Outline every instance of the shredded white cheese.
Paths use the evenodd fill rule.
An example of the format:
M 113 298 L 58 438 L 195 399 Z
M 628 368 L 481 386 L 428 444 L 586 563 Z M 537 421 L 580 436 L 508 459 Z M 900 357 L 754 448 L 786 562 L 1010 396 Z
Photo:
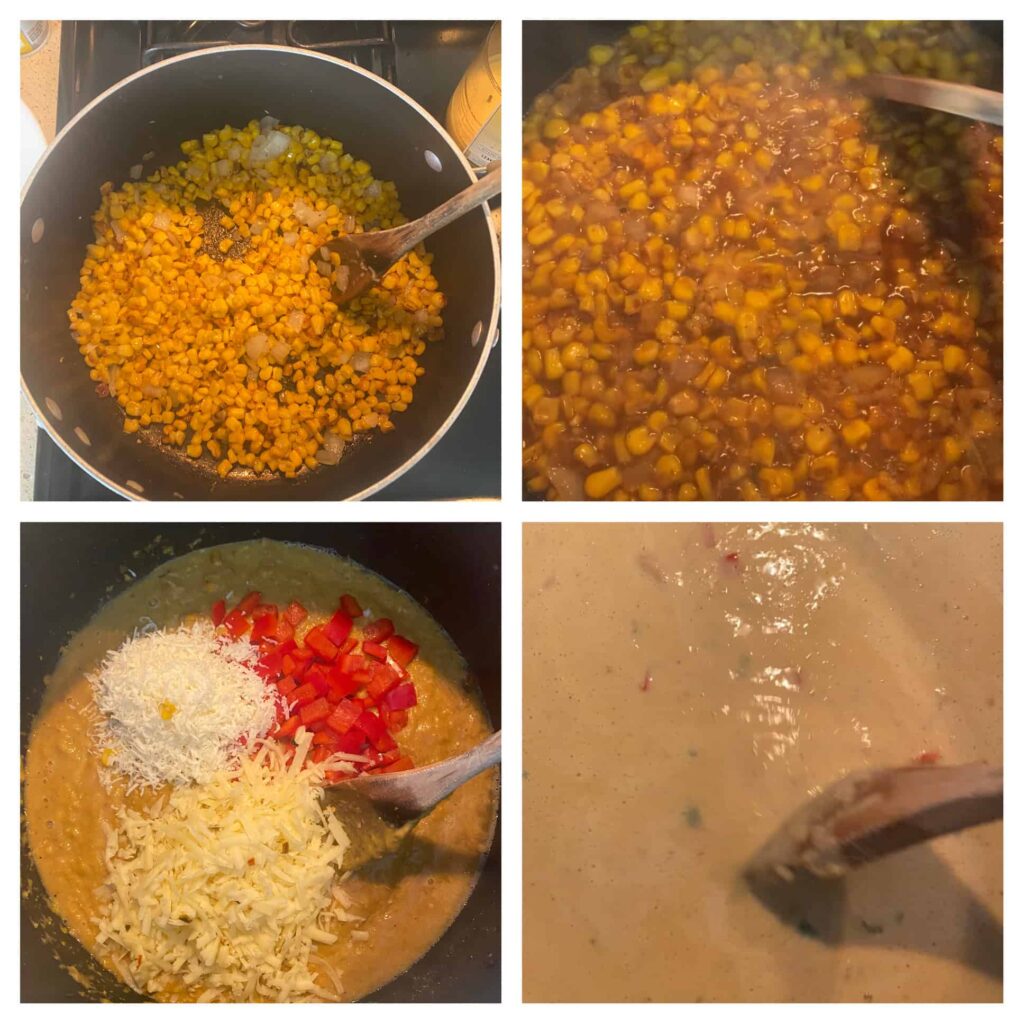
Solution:
M 175 789 L 146 815 L 127 809 L 119 810 L 117 827 L 108 832 L 106 859 L 109 876 L 104 891 L 107 902 L 103 916 L 97 920 L 99 943 L 114 954 L 119 972 L 140 992 L 157 992 L 176 982 L 193 991 L 199 1001 L 256 1001 L 297 1002 L 338 999 L 342 993 L 338 972 L 314 953 L 314 946 L 336 941 L 330 926 L 337 921 L 358 921 L 337 882 L 348 839 L 336 817 L 321 807 L 323 765 L 304 765 L 301 772 L 285 771 L 277 748 L 270 743 L 253 759 L 246 757 L 235 770 L 219 773 L 204 785 Z M 303 764 L 312 737 L 300 728 L 295 761 Z
M 100 713 L 94 736 L 107 784 L 113 772 L 124 776 L 129 792 L 139 787 L 204 782 L 236 762 L 241 740 L 264 736 L 275 721 L 275 696 L 252 667 L 259 653 L 247 640 L 233 641 L 217 634 L 210 622 L 199 622 L 172 631 L 148 630 L 136 635 L 107 657 L 97 674 L 90 677 L 95 705 Z

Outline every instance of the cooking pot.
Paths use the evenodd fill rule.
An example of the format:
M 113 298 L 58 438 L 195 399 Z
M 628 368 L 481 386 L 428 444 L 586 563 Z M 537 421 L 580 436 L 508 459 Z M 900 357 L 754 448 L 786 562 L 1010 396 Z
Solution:
M 82 628 L 103 603 L 161 564 L 196 548 L 262 537 L 324 547 L 351 558 L 394 583 L 422 604 L 449 634 L 464 657 L 483 696 L 495 728 L 500 728 L 500 534 L 495 524 L 262 525 L 26 524 L 22 525 L 21 752 L 24 759 L 30 727 L 42 701 L 44 676 L 53 671 L 67 637 Z M 500 998 L 500 835 L 497 831 L 476 888 L 448 930 L 418 963 L 367 999 L 382 1002 L 498 1002 Z M 23 834 L 21 924 L 21 1000 L 27 1002 L 143 1001 L 105 970 L 66 932 L 50 907 Z M 64 969 L 72 966 L 92 987 L 88 991 Z
M 91 217 L 100 204 L 100 185 L 127 181 L 131 167 L 143 163 L 144 174 L 180 160 L 180 143 L 227 124 L 240 126 L 265 114 L 342 141 L 348 151 L 370 163 L 377 178 L 395 181 L 405 215 L 418 218 L 475 181 L 471 167 L 445 131 L 424 109 L 392 85 L 358 66 L 315 52 L 279 46 L 241 45 L 207 49 L 167 60 L 133 74 L 99 96 L 66 125 L 29 178 L 21 202 L 21 367 L 23 388 L 41 424 L 65 453 L 99 481 L 126 498 L 146 500 L 184 499 L 325 500 L 367 497 L 396 479 L 435 446 L 465 405 L 483 370 L 497 328 L 499 284 L 498 245 L 486 208 L 476 209 L 430 238 L 434 273 L 447 300 L 443 341 L 429 346 L 419 361 L 426 371 L 408 410 L 396 418 L 396 429 L 350 446 L 340 463 L 292 478 L 217 475 L 212 460 L 191 460 L 183 452 L 122 432 L 123 413 L 114 401 L 100 399 L 68 326 L 67 310 L 78 289 L 80 268 L 93 234 Z

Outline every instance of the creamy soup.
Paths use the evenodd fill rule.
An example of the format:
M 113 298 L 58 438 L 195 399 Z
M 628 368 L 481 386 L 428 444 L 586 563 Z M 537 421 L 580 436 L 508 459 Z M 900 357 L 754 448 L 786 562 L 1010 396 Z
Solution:
M 162 627 L 173 627 L 194 614 L 207 615 L 212 601 L 233 591 L 236 599 L 250 590 L 261 590 L 265 601 L 282 605 L 301 597 L 313 621 L 326 619 L 336 608 L 340 593 L 353 593 L 377 616 L 391 617 L 398 631 L 417 639 L 421 650 L 409 670 L 420 698 L 398 740 L 419 766 L 455 755 L 480 742 L 492 730 L 480 695 L 470 682 L 464 660 L 440 626 L 413 600 L 361 566 L 319 550 L 263 540 L 206 548 L 167 563 L 105 605 L 84 630 L 71 640 L 47 685 L 44 704 L 33 725 L 26 764 L 25 815 L 30 846 L 52 905 L 74 936 L 108 968 L 110 959 L 96 947 L 97 888 L 105 879 L 103 825 L 114 825 L 116 808 L 126 799 L 121 789 L 106 790 L 100 782 L 98 757 L 89 739 L 91 688 L 85 674 L 95 670 L 105 654 L 150 620 Z M 338 941 L 316 951 L 341 973 L 347 999 L 360 999 L 408 968 L 438 940 L 471 893 L 493 834 L 497 800 L 495 774 L 489 771 L 462 787 L 423 820 L 400 851 L 361 870 L 344 884 L 364 922 L 338 926 Z M 156 798 L 150 789 L 126 798 L 141 809 Z M 161 997 L 182 1000 L 194 998 L 195 992 L 171 991 Z M 352 941 L 352 930 L 368 933 L 365 941 Z
M 1002 999 L 1002 825 L 990 824 L 904 851 L 809 892 L 799 889 L 771 908 L 742 881 L 743 865 L 792 810 L 845 772 L 936 759 L 943 764 L 1002 760 L 1001 529 L 994 525 L 545 525 L 526 526 L 524 543 L 524 996 L 529 1001 L 990 1001 Z

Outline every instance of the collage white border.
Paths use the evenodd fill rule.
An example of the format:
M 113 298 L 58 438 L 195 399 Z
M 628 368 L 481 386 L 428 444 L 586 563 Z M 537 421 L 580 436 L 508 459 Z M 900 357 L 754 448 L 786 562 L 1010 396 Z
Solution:
M 503 150 L 513 170 L 505 176 L 502 338 L 497 351 L 502 371 L 502 498 L 501 502 L 226 503 L 23 503 L 18 501 L 18 396 L 13 392 L 0 415 L 6 416 L 5 499 L 0 505 L 6 560 L 19 560 L 19 522 L 360 521 L 502 522 L 503 720 L 504 729 L 503 812 L 503 1000 L 501 1006 L 425 1005 L 415 1011 L 425 1024 L 479 1021 L 480 1017 L 560 1022 L 573 1006 L 521 1004 L 521 524 L 542 521 L 898 521 L 903 522 L 1004 521 L 1004 652 L 1005 722 L 1021 727 L 1023 711 L 1016 683 L 1024 668 L 1019 633 L 1010 628 L 1009 608 L 1018 622 L 1024 614 L 1022 487 L 1021 427 L 1015 408 L 1008 403 L 1006 418 L 1006 499 L 1004 503 L 850 505 L 814 502 L 797 507 L 767 503 L 553 505 L 520 501 L 520 237 L 517 214 L 522 188 L 514 166 L 520 150 L 521 92 L 521 20 L 585 20 L 705 17 L 758 20 L 855 16 L 859 18 L 965 18 L 1005 21 L 1005 91 L 1009 94 L 1006 162 L 1014 181 L 1005 203 L 1007 229 L 1006 380 L 1017 381 L 1021 360 L 1013 343 L 1024 320 L 1014 289 L 1021 281 L 1018 150 L 1022 67 L 1013 60 L 1022 41 L 1022 3 L 863 2 L 853 11 L 827 9 L 819 2 L 720 0 L 710 11 L 702 6 L 651 0 L 627 8 L 598 0 L 441 0 L 428 7 L 422 0 L 377 0 L 372 16 L 394 20 L 431 18 L 503 21 Z M 49 1021 L 65 1011 L 52 1005 L 19 1005 L 15 823 L 20 792 L 13 779 L 13 724 L 5 819 L 10 830 L 0 852 L 4 883 L 0 935 L 0 996 L 20 1019 Z M 1018 920 L 1024 906 L 1014 866 L 1023 861 L 1017 792 L 1023 774 L 1014 743 L 1005 743 L 1009 784 L 1006 834 L 1005 999 L 1003 1006 L 971 1006 L 970 1014 L 990 1019 L 1021 1003 L 1021 987 L 1014 967 L 1024 967 Z M 823 1011 L 821 1005 L 725 1004 L 646 1004 L 638 1007 L 586 1003 L 584 1012 L 601 1024 L 617 1021 L 623 1013 L 651 1021 L 677 1020 L 680 1012 L 701 1020 L 734 1021 L 755 1013 L 760 1021 L 809 1020 Z M 90 3 L 41 4 L 49 18 L 160 19 L 178 15 L 172 8 L 147 1 L 95 0 Z M 960 1020 L 965 1008 L 951 1005 L 826 1004 L 835 1019 L 916 1020 L 918 1011 L 939 1022 Z M 3 207 L 8 310 L 18 309 L 17 161 L 11 157 L 1 172 L 8 175 L 8 204 Z M 283 1012 L 266 1007 L 110 1007 L 75 1005 L 76 1016 L 148 1012 L 174 1015 L 195 1012 L 232 1016 Z M 284 1013 L 340 1013 L 368 1020 L 398 1021 L 408 1008 L 383 1003 L 339 1007 L 289 1007 Z M 199 11 L 204 18 L 275 17 L 281 5 L 209 1 Z M 318 20 L 345 17 L 336 5 L 299 0 L 288 5 L 289 17 Z M 17 124 L 13 102 L 18 93 L 19 66 L 13 45 L 13 23 L 5 63 L 9 124 Z M 6 622 L 19 622 L 19 581 L 12 567 L 2 593 Z

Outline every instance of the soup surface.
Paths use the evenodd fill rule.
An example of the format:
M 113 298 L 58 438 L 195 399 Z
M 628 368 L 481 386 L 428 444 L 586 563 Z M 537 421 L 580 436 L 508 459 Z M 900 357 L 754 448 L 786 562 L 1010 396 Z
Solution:
M 207 615 L 211 602 L 232 590 L 236 596 L 259 589 L 266 600 L 283 606 L 300 594 L 314 621 L 328 618 L 342 593 L 356 593 L 375 616 L 386 616 L 420 643 L 419 655 L 409 669 L 420 699 L 400 737 L 400 745 L 420 765 L 454 755 L 478 743 L 492 730 L 481 698 L 468 679 L 464 660 L 440 626 L 412 599 L 360 565 L 319 550 L 263 540 L 206 548 L 167 563 L 105 605 L 67 647 L 47 686 L 43 707 L 33 725 L 26 764 L 25 811 L 29 843 L 52 906 L 74 936 L 109 969 L 111 960 L 96 944 L 96 918 L 102 910 L 95 890 L 106 881 L 104 826 L 114 826 L 117 808 L 127 800 L 139 810 L 157 799 L 154 790 L 135 791 L 128 799 L 117 786 L 108 792 L 100 782 L 98 757 L 89 739 L 91 688 L 85 676 L 113 649 L 149 621 L 172 628 L 191 615 Z M 441 936 L 471 893 L 491 840 L 497 809 L 494 773 L 485 773 L 459 789 L 421 822 L 401 851 L 361 869 L 344 883 L 362 922 L 337 927 L 338 940 L 315 951 L 342 975 L 346 999 L 357 999 L 379 988 L 418 960 Z M 158 999 L 192 1000 L 197 993 L 182 989 L 158 994 Z M 351 931 L 367 932 L 366 941 L 353 941 Z
M 695 22 L 637 24 L 614 45 L 592 46 L 589 62 L 537 99 L 524 124 L 523 329 L 524 472 L 529 493 L 553 499 L 680 500 L 995 498 L 1001 494 L 1001 362 L 1002 136 L 966 119 L 869 99 L 868 70 L 1001 86 L 985 76 L 999 67 L 998 49 L 956 23 Z
M 809 796 L 847 772 L 938 757 L 943 764 L 1001 760 L 1001 534 L 994 525 L 544 525 L 527 527 L 524 547 L 524 997 L 531 1001 L 998 1001 L 1001 997 L 1002 825 L 988 825 L 892 855 L 774 913 L 741 880 L 742 867 L 780 823 Z

